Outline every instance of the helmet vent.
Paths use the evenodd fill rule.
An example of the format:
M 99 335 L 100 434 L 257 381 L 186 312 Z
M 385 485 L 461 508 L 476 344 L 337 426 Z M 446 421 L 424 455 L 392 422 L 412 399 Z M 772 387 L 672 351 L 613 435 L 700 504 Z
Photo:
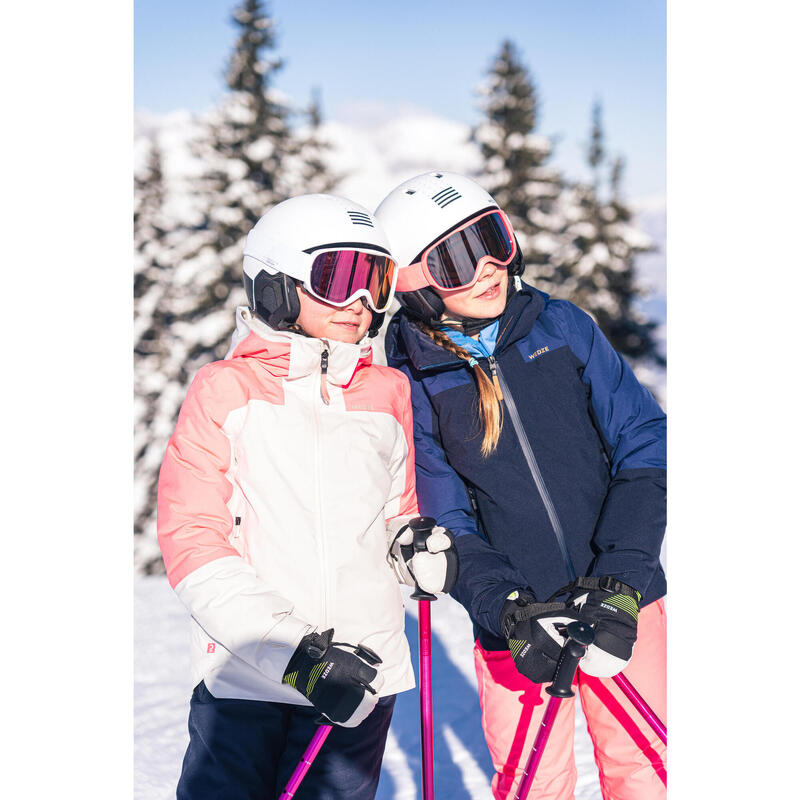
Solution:
M 442 208 L 443 208 L 463 196 L 450 186 L 440 191 L 432 196 L 432 200 Z
M 374 228 L 374 226 L 368 214 L 361 212 L 347 211 L 348 214 L 353 224 L 358 225 L 362 225 Z
M 416 190 L 410 189 L 406 191 L 407 196 L 408 195 L 412 195 L 415 194 Z
M 435 173 L 435 177 L 438 178 L 442 178 L 443 176 L 443 174 L 441 173 Z

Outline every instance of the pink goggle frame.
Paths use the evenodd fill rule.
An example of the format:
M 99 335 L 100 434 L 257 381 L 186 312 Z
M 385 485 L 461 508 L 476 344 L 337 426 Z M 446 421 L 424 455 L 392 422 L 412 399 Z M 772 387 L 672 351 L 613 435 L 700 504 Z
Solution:
M 478 280 L 482 266 L 490 261 L 500 267 L 507 267 L 513 260 L 517 251 L 516 241 L 510 221 L 504 212 L 498 208 L 493 208 L 467 220 L 455 229 L 450 231 L 425 249 L 418 261 L 400 270 L 397 278 L 396 291 L 400 292 L 417 290 L 429 286 L 444 292 L 468 288 Z M 429 257 L 437 251 L 436 255 L 441 254 L 442 245 L 448 244 L 450 240 L 462 246 L 455 248 L 446 247 L 445 250 L 456 249 L 463 262 L 457 272 L 450 275 L 448 281 L 439 280 L 429 266 Z M 476 235 L 486 228 L 488 217 L 494 217 L 489 222 L 494 229 L 489 236 L 458 236 L 474 226 Z M 469 237 L 472 247 L 462 245 Z M 471 276 L 462 283 L 465 273 Z M 453 254 L 448 252 L 442 254 L 452 258 Z

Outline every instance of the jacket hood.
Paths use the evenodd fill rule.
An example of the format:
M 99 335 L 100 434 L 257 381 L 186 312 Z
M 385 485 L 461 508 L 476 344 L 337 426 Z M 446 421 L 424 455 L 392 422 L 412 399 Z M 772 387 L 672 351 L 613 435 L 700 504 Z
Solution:
M 345 386 L 350 383 L 357 369 L 372 363 L 372 347 L 369 342 L 352 344 L 331 340 L 318 339 L 287 331 L 280 331 L 273 329 L 254 316 L 247 306 L 239 306 L 236 310 L 236 327 L 225 359 L 252 359 L 274 376 L 290 380 L 300 378 L 320 371 L 322 351 L 328 350 L 327 380 L 335 386 Z
M 431 338 L 419 330 L 405 310 L 401 309 L 393 318 L 387 329 L 385 344 L 387 360 L 390 365 L 408 362 L 415 370 L 427 370 L 466 367 L 466 362 L 436 345 Z M 549 296 L 527 284 L 521 282 L 521 287 L 511 297 L 499 320 L 496 352 L 500 352 L 528 334 L 531 328 L 544 308 Z

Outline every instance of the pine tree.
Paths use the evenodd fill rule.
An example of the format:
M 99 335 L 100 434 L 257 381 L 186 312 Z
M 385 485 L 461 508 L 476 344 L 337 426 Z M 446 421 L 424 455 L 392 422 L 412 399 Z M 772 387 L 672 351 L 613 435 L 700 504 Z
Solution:
M 164 570 L 155 538 L 155 505 L 158 469 L 190 381 L 201 366 L 225 355 L 232 331 L 234 306 L 246 302 L 241 279 L 241 260 L 246 234 L 267 209 L 289 196 L 307 191 L 327 191 L 331 185 L 325 174 L 324 144 L 319 133 L 321 114 L 318 99 L 311 104 L 309 130 L 298 140 L 290 129 L 291 110 L 276 98 L 271 83 L 282 62 L 266 55 L 275 49 L 274 24 L 260 0 L 242 0 L 232 18 L 239 33 L 224 76 L 229 91 L 220 105 L 209 114 L 191 149 L 205 167 L 203 175 L 192 180 L 192 213 L 173 223 L 166 237 L 160 240 L 142 212 L 155 205 L 158 194 L 155 161 L 145 182 L 137 184 L 137 242 L 159 253 L 158 261 L 137 268 L 136 307 L 136 503 L 135 544 L 137 565 L 145 572 Z
M 550 288 L 550 256 L 556 244 L 554 234 L 561 224 L 557 202 L 562 189 L 562 179 L 558 170 L 548 165 L 553 149 L 552 140 L 536 133 L 539 120 L 539 102 L 536 87 L 514 44 L 507 40 L 503 44 L 489 72 L 487 81 L 478 91 L 485 96 L 481 106 L 486 119 L 472 131 L 473 140 L 479 143 L 485 166 L 478 180 L 491 194 L 508 215 L 514 228 L 527 265 L 526 278 L 535 282 L 546 291 Z
M 617 351 L 634 362 L 648 362 L 663 366 L 664 360 L 654 338 L 655 322 L 648 321 L 636 307 L 636 301 L 644 295 L 636 280 L 635 255 L 653 249 L 649 238 L 633 226 L 631 211 L 623 200 L 621 186 L 625 160 L 617 155 L 610 168 L 610 180 L 604 180 L 607 152 L 602 121 L 602 106 L 595 101 L 586 158 L 593 177 L 591 182 L 578 182 L 566 187 L 560 199 L 565 224 L 558 237 L 559 245 L 551 255 L 556 296 L 569 300 L 591 314 Z
M 275 47 L 274 21 L 266 15 L 262 0 L 244 0 L 233 12 L 232 20 L 238 29 L 238 37 L 226 71 L 226 83 L 230 91 L 220 107 L 211 116 L 208 135 L 196 143 L 195 152 L 209 167 L 202 189 L 206 196 L 210 247 L 215 258 L 208 258 L 208 253 L 197 253 L 205 265 L 193 277 L 191 305 L 181 316 L 178 323 L 180 334 L 186 341 L 194 340 L 188 350 L 188 369 L 195 370 L 204 363 L 224 356 L 233 324 L 232 307 L 245 301 L 241 280 L 241 257 L 246 234 L 268 208 L 289 196 L 293 189 L 284 176 L 284 162 L 298 151 L 288 124 L 289 109 L 276 99 L 271 88 L 274 75 L 282 66 L 280 59 L 264 57 Z

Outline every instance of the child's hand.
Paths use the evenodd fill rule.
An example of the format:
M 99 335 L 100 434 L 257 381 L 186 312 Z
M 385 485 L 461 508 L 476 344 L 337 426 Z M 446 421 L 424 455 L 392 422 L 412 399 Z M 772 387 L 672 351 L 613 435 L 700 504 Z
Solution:
M 577 619 L 576 614 L 563 603 L 540 603 L 527 591 L 515 591 L 508 596 L 501 612 L 500 622 L 501 630 L 508 641 L 510 651 L 518 672 L 535 683 L 552 683 L 557 664 L 566 640 L 560 631 L 562 627 Z
M 580 667 L 586 674 L 598 677 L 612 677 L 622 671 L 630 661 L 634 644 L 636 640 L 640 594 L 630 586 L 610 576 L 599 578 L 581 578 L 582 588 L 574 589 L 567 602 L 578 614 L 581 620 L 592 625 L 595 631 L 594 643 L 589 646 L 585 655 L 580 662 Z
M 403 524 L 396 533 L 390 545 L 389 555 L 398 578 L 404 583 L 410 586 L 417 586 L 425 592 L 432 593 L 449 592 L 456 580 L 458 571 L 458 560 L 454 545 L 454 537 L 451 531 L 441 526 L 433 526 L 425 540 L 426 550 L 414 550 L 414 532 L 409 524 Z
M 362 645 L 354 646 L 346 643 L 332 642 L 333 632 L 332 628 L 320 634 L 315 632 L 307 635 L 302 639 L 286 668 L 282 682 L 288 684 L 302 693 L 323 714 L 332 722 L 347 727 L 356 727 L 370 714 L 379 699 L 377 694 L 383 683 L 383 678 L 373 666 L 381 663 L 381 659 L 372 651 Z

